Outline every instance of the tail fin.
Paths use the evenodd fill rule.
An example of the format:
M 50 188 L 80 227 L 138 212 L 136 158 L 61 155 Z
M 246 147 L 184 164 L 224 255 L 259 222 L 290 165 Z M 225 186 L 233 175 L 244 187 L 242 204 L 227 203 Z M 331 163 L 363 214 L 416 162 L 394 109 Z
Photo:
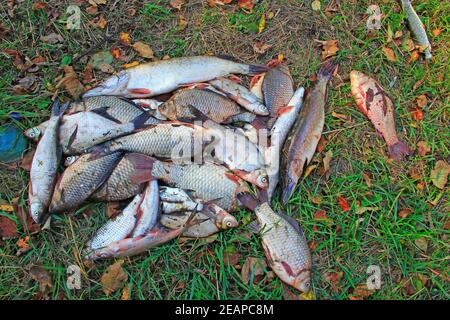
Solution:
M 89 111 L 91 112 L 99 115 L 105 118 L 118 124 L 119 124 L 123 123 L 117 119 L 116 118 L 112 116 L 107 112 L 110 107 L 105 106 L 107 107 L 102 107 Z
M 145 126 L 146 121 L 150 118 L 151 114 L 148 112 L 144 112 L 138 116 L 134 119 L 133 120 L 134 130 L 139 129 Z
M 237 198 L 242 205 L 253 211 L 258 207 L 261 203 L 257 198 L 249 193 L 239 193 L 238 195 L 237 193 Z
M 61 117 L 67 109 L 70 104 L 70 101 L 67 102 L 60 106 L 60 101 L 58 97 L 56 97 L 52 105 L 52 116 L 54 116 Z
M 132 162 L 134 169 L 131 179 L 132 182 L 137 183 L 142 183 L 147 182 L 153 179 L 152 173 L 153 165 L 156 160 L 152 157 L 137 153 L 131 153 L 127 155 L 128 160 Z
M 264 65 L 259 65 L 251 64 L 247 66 L 249 67 L 248 75 L 256 75 L 267 72 L 269 69 L 270 68 Z
M 325 63 L 320 69 L 318 72 L 317 77 L 318 75 L 318 80 L 324 80 L 328 82 L 332 77 L 334 73 L 338 66 L 338 64 L 333 60 L 329 60 L 325 62 Z
M 402 161 L 405 156 L 409 156 L 413 153 L 411 149 L 408 147 L 406 143 L 402 141 L 398 141 L 398 142 L 392 145 L 388 146 L 389 153 L 391 158 L 397 161 Z

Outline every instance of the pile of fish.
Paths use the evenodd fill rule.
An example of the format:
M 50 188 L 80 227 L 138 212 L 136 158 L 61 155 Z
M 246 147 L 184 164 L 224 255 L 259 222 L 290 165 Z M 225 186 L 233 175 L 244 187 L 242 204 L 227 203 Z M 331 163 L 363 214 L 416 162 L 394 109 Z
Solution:
M 95 259 L 128 256 L 141 253 L 177 237 L 202 238 L 239 225 L 239 221 L 231 214 L 241 207 L 249 208 L 257 215 L 251 229 L 259 234 L 270 266 L 283 281 L 304 292 L 309 291 L 311 258 L 304 232 L 294 218 L 271 209 L 271 202 L 279 183 L 282 203 L 286 205 L 293 194 L 305 168 L 312 159 L 324 127 L 328 85 L 338 66 L 332 61 L 325 62 L 317 74 L 317 80 L 309 90 L 303 102 L 305 91 L 302 87 L 296 89 L 288 67 L 279 61 L 273 61 L 266 66 L 246 64 L 211 56 L 197 56 L 158 61 L 123 70 L 86 92 L 81 100 L 62 104 L 55 98 L 49 120 L 25 132 L 27 137 L 38 142 L 30 173 L 29 198 L 30 215 L 38 223 L 47 222 L 50 215 L 73 211 L 88 201 L 127 201 L 122 211 L 99 229 L 86 244 L 84 258 Z M 396 137 L 392 102 L 376 82 L 355 70 L 351 75 L 352 91 L 359 107 L 372 121 L 386 140 L 392 157 L 399 160 L 411 150 Z M 251 75 L 250 88 L 245 87 L 238 75 Z

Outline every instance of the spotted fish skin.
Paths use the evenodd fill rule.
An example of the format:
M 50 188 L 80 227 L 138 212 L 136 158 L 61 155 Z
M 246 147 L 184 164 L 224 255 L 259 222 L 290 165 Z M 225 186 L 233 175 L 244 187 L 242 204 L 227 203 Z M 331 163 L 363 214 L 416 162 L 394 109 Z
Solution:
M 375 80 L 360 72 L 356 71 L 352 71 L 350 74 L 352 94 L 360 111 L 368 117 L 374 125 L 376 130 L 381 134 L 386 141 L 391 158 L 397 161 L 401 161 L 406 156 L 412 154 L 412 152 L 406 144 L 398 138 L 395 126 L 394 108 L 394 104 L 384 90 Z
M 81 156 L 71 165 L 66 169 L 56 184 L 49 210 L 54 213 L 61 212 L 76 208 L 92 195 L 100 185 L 104 183 L 111 173 L 114 168 L 123 156 L 121 152 L 114 152 L 104 155 L 86 154 Z
M 425 57 L 428 61 L 432 58 L 431 49 L 431 45 L 428 38 L 425 27 L 420 18 L 414 9 L 410 1 L 408 0 L 402 0 L 403 6 L 407 16 L 408 22 L 412 32 L 415 36 L 418 43 L 424 48 Z

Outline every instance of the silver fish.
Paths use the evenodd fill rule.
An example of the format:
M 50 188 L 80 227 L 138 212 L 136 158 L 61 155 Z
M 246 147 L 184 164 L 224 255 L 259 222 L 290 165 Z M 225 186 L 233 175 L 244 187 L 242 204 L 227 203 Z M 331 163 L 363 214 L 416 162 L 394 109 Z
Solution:
M 409 0 L 402 0 L 403 6 L 406 13 L 409 24 L 411 30 L 415 36 L 417 41 L 424 50 L 426 59 L 429 60 L 432 58 L 431 49 L 431 45 L 428 38 L 425 27 L 421 20 L 417 14 Z
M 144 197 L 139 207 L 138 214 L 138 219 L 132 233 L 132 237 L 140 236 L 146 233 L 155 226 L 159 217 L 160 208 L 159 197 L 158 184 L 157 179 L 149 182 L 144 192 Z
M 68 104 L 59 107 L 59 101 L 56 99 L 52 106 L 52 115 L 49 122 L 47 131 L 42 137 L 38 144 L 32 161 L 30 173 L 29 198 L 30 214 L 34 221 L 38 223 L 42 222 L 44 216 L 51 201 L 56 179 L 57 171 L 61 157 L 62 152 L 58 144 L 58 137 L 60 121 L 63 114 Z
M 267 70 L 266 66 L 243 64 L 211 56 L 196 56 L 192 57 L 175 58 L 167 60 L 162 60 L 139 65 L 122 71 L 117 74 L 112 76 L 104 81 L 96 87 L 86 92 L 83 96 L 87 97 L 101 95 L 117 95 L 134 98 L 141 98 L 150 97 L 170 92 L 182 85 L 190 83 L 207 81 L 219 77 L 234 73 L 245 74 L 257 74 Z

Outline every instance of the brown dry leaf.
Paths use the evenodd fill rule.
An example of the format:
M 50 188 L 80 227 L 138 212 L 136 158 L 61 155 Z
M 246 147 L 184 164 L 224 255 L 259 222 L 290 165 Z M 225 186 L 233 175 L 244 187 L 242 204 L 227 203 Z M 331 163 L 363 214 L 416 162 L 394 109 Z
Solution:
M 124 287 L 124 288 L 122 292 L 121 300 L 129 300 L 130 298 L 130 288 L 131 287 L 128 286 Z
M 122 267 L 124 260 L 120 260 L 115 263 L 111 265 L 107 268 L 107 271 L 103 274 L 101 278 L 101 282 L 103 286 L 103 290 L 106 295 L 108 295 L 123 287 L 125 283 L 128 279 L 128 275 L 125 272 Z
M 316 11 L 320 11 L 321 9 L 321 2 L 318 0 L 314 0 L 311 4 L 311 6 L 312 10 Z
M 137 51 L 141 57 L 147 58 L 151 59 L 154 58 L 154 54 L 152 49 L 146 44 L 142 42 L 137 42 L 133 44 L 133 49 Z
M 344 273 L 341 271 L 337 272 L 328 272 L 324 274 L 324 278 L 329 282 L 334 290 L 337 291 L 339 290 L 338 285 L 340 281 L 343 277 Z
M 95 6 L 102 5 L 107 3 L 107 0 L 91 0 L 87 1 L 93 6 Z
M 372 186 L 372 184 L 371 179 L 369 175 L 365 173 L 362 174 L 368 188 L 371 188 Z
M 93 81 L 93 68 L 91 64 L 88 64 L 85 69 L 83 75 L 83 81 L 82 79 L 83 84 L 85 84 L 89 83 Z
M 139 61 L 133 61 L 129 63 L 123 65 L 123 68 L 127 69 L 128 68 L 134 67 L 140 64 Z
M 78 79 L 77 75 L 72 66 L 66 65 L 64 68 L 65 75 L 63 79 L 56 85 L 56 88 L 61 88 L 59 87 L 64 86 L 65 90 L 75 99 L 79 99 L 78 98 L 81 94 L 82 93 L 84 88 L 82 84 Z
M 319 140 L 317 148 L 317 152 L 320 153 L 324 150 L 327 144 L 327 141 L 324 136 L 321 136 L 320 140 Z
M 347 201 L 346 199 L 341 196 L 338 196 L 338 198 L 339 204 L 343 212 L 346 212 L 350 210 L 350 206 Z
M 16 223 L 10 219 L 4 216 L 0 216 L 0 238 L 2 239 L 13 238 L 18 236 L 17 228 Z
M 420 56 L 420 54 L 418 50 L 413 50 L 415 51 L 412 51 L 409 60 L 408 58 L 408 63 L 412 63 L 411 62 L 419 60 Z
M 105 18 L 103 14 L 101 15 L 100 16 L 98 22 L 96 24 L 100 29 L 104 29 L 105 28 L 107 24 L 107 20 Z
M 245 284 L 249 284 L 249 282 L 253 275 L 253 283 L 257 283 L 261 281 L 263 278 L 264 274 L 264 270 L 267 269 L 267 264 L 265 260 L 265 259 L 258 258 L 254 257 L 248 257 L 245 262 L 242 268 L 241 273 L 242 279 Z
M 418 80 L 413 86 L 413 91 L 416 91 L 417 89 L 417 88 L 421 87 L 424 82 L 424 79 L 420 79 L 422 80 Z
M 408 38 L 406 39 L 405 39 L 403 43 L 403 47 L 408 51 L 410 52 L 414 50 L 415 49 L 415 45 L 413 40 L 409 38 Z
M 434 185 L 440 189 L 443 190 L 448 180 L 448 176 L 450 173 L 450 166 L 447 162 L 443 160 L 438 160 L 440 161 L 437 161 L 434 168 L 431 172 L 430 178 Z
M 19 249 L 16 254 L 18 256 L 19 256 L 25 253 L 31 249 L 30 245 L 29 244 L 30 236 L 26 236 L 25 238 L 19 239 L 16 243 L 16 244 L 19 248 Z
M 225 265 L 228 264 L 229 264 L 234 267 L 235 267 L 238 265 L 241 255 L 242 254 L 236 253 L 230 253 L 224 252 L 223 255 L 223 261 Z
M 393 62 L 397 61 L 397 58 L 394 51 L 391 48 L 383 46 L 382 48 L 383 52 L 388 60 Z
M 420 141 L 417 143 L 418 149 L 418 151 L 420 156 L 424 156 L 431 151 L 431 147 L 428 142 L 424 141 Z
M 349 295 L 349 299 L 352 300 L 362 300 L 366 298 L 371 296 L 374 292 L 374 291 L 367 288 L 366 284 L 360 284 L 353 290 L 353 294 L 351 295 Z
M 64 38 L 59 34 L 55 33 L 51 33 L 45 36 L 41 36 L 40 39 L 42 41 L 49 44 L 54 44 L 65 41 L 64 40 Z
M 254 5 L 253 0 L 238 0 L 238 6 L 243 9 L 246 13 L 251 13 L 253 9 Z
M 223 5 L 231 3 L 234 0 L 208 0 L 208 3 L 210 7 L 216 7 L 216 5 Z
M 49 291 L 53 286 L 52 282 L 51 277 L 47 270 L 42 267 L 38 266 L 32 266 L 30 269 L 30 274 L 32 279 L 39 282 L 40 290 L 43 294 Z
M 338 51 L 339 51 L 338 42 L 337 40 L 327 40 L 323 41 L 319 40 L 314 40 L 322 46 L 322 60 L 325 60 L 330 57 L 335 56 Z
M 399 217 L 403 219 L 404 218 L 408 217 L 409 215 L 412 211 L 412 209 L 410 208 L 406 208 L 408 209 L 404 209 L 400 210 L 400 212 L 398 214 Z
M 94 15 L 98 12 L 98 8 L 95 6 L 90 6 L 86 8 L 86 12 L 90 15 Z
M 316 221 L 324 222 L 328 223 L 334 221 L 330 218 L 329 218 L 324 210 L 318 210 L 314 215 L 313 220 Z
M 115 217 L 120 213 L 122 212 L 121 208 L 120 207 L 120 202 L 108 202 L 107 204 L 107 208 L 106 213 L 108 218 L 111 219 Z
M 115 48 L 111 49 L 111 54 L 113 57 L 113 58 L 117 59 L 121 56 L 121 52 L 120 48 L 114 47 Z
M 347 116 L 343 114 L 338 113 L 334 111 L 332 112 L 332 116 L 339 119 L 344 121 L 348 121 L 349 120 L 348 116 Z
M 253 46 L 253 49 L 255 53 L 262 54 L 266 53 L 268 50 L 272 48 L 272 45 L 267 44 L 261 41 L 257 41 Z
M 323 159 L 324 173 L 328 173 L 330 169 L 330 163 L 332 159 L 333 155 L 333 154 L 332 150 L 330 150 L 325 153 L 325 157 Z
M 46 8 L 46 3 L 38 1 L 38 2 L 33 3 L 32 10 L 41 10 L 45 8 Z
M 169 3 L 172 8 L 179 10 L 181 10 L 181 7 L 184 5 L 185 1 L 183 0 L 171 0 L 170 3 Z
M 28 209 L 22 205 L 17 203 L 18 199 L 14 202 L 16 206 L 16 216 L 18 217 L 19 221 L 21 224 L 23 229 L 27 235 L 38 233 L 41 229 L 40 225 L 35 222 L 34 221 L 28 213 Z
M 432 32 L 433 36 L 437 37 L 438 36 L 441 34 L 441 30 L 439 29 L 434 29 Z
M 418 238 L 414 241 L 417 247 L 424 252 L 426 252 L 428 248 L 428 242 L 426 238 L 422 237 Z
M 131 37 L 129 33 L 124 32 L 120 32 L 119 36 L 119 40 L 122 44 L 127 46 L 131 44 Z
M 303 174 L 303 178 L 305 178 L 309 176 L 313 171 L 313 170 L 317 168 L 317 165 L 313 164 L 315 165 L 309 165 L 305 170 Z
M 178 29 L 181 31 L 185 30 L 188 24 L 188 22 L 184 16 L 180 13 L 179 15 L 178 13 Z
M 423 94 L 418 97 L 417 98 L 416 103 L 417 101 L 417 105 L 419 108 L 423 108 L 426 107 L 428 103 L 427 98 L 428 97 L 424 94 Z
M 418 109 L 420 108 L 414 108 L 416 109 L 412 109 L 410 113 L 411 113 L 411 115 L 416 121 L 420 121 L 424 118 L 422 110 Z

